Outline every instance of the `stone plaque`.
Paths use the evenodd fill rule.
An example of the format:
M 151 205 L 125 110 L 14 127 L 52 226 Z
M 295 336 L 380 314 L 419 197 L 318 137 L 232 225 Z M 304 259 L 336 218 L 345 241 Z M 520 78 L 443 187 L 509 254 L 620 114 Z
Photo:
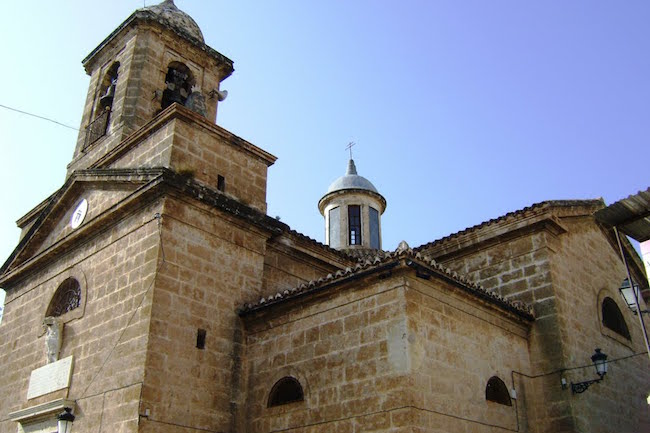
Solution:
M 51 363 L 32 371 L 30 379 L 27 396 L 28 400 L 37 397 L 62 389 L 69 387 L 72 371 L 73 355 L 64 359 Z

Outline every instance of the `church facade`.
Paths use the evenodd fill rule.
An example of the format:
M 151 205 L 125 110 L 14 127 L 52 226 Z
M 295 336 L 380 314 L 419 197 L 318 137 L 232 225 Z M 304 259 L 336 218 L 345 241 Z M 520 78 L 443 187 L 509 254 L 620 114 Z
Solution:
M 267 170 L 277 158 L 216 124 L 221 82 L 233 72 L 233 62 L 206 44 L 199 26 L 169 0 L 160 4 L 136 10 L 83 61 L 90 83 L 77 145 L 63 186 L 17 222 L 23 232 L 17 246 L 0 270 L 0 286 L 7 291 L 4 316 L 0 328 L 0 433 L 57 432 L 57 416 L 67 408 L 74 414 L 73 432 L 253 432 L 532 432 L 650 432 L 650 371 L 641 328 L 617 291 L 627 274 L 612 232 L 595 221 L 594 213 L 605 206 L 602 200 L 545 201 L 416 248 L 403 243 L 390 253 L 381 249 L 381 216 L 388 202 L 350 159 L 346 173 L 333 183 L 318 203 L 327 231 L 324 245 L 266 215 Z M 642 263 L 629 244 L 623 245 L 635 284 L 649 289 Z M 600 364 L 606 353 L 608 373 L 597 374 L 592 361 Z

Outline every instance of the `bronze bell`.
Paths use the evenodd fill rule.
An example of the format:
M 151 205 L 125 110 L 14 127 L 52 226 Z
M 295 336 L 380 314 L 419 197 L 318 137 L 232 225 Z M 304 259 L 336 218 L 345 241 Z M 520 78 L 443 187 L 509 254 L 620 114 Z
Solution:
M 116 84 L 114 80 L 109 87 L 107 89 L 106 93 L 100 99 L 100 106 L 104 109 L 108 107 L 111 107 L 113 102 L 115 91 Z
M 163 90 L 162 105 L 163 109 L 172 104 L 176 102 L 182 105 L 184 102 L 184 98 L 183 98 L 179 89 L 173 90 L 169 89 Z

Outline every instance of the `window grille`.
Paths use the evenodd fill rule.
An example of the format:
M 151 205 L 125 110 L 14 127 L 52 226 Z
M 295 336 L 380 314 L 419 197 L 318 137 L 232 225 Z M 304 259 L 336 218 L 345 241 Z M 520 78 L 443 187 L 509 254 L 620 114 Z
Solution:
M 77 280 L 73 278 L 68 278 L 61 283 L 57 289 L 53 297 L 47 310 L 46 317 L 57 317 L 62 315 L 79 307 L 81 303 L 81 288 Z
M 108 127 L 108 122 L 110 115 L 110 109 L 107 108 L 88 125 L 86 129 L 86 134 L 82 151 L 86 151 L 86 149 L 101 138 L 106 135 Z
M 349 245 L 362 245 L 361 236 L 361 220 L 360 205 L 349 205 L 348 209 L 349 241 Z

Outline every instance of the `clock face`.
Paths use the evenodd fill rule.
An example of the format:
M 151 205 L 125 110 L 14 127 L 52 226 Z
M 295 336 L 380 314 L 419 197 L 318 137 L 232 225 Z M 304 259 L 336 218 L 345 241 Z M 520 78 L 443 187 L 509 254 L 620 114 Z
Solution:
M 87 212 L 88 208 L 88 202 L 84 197 L 79 203 L 75 209 L 71 217 L 70 222 L 70 226 L 73 230 L 77 228 L 82 224 Z

